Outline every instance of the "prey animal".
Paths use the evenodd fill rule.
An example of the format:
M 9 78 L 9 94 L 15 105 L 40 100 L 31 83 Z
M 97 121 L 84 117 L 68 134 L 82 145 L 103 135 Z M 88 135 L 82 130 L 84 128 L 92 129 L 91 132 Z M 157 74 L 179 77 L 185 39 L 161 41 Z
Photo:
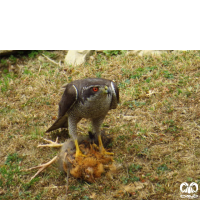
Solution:
M 81 156 L 85 156 L 80 150 L 78 143 L 77 134 L 77 124 L 82 118 L 86 118 L 91 120 L 92 126 L 92 133 L 97 135 L 100 150 L 102 154 L 112 154 L 114 153 L 107 152 L 103 146 L 101 136 L 101 126 L 105 117 L 110 109 L 115 109 L 119 101 L 119 90 L 115 82 L 107 79 L 99 78 L 86 78 L 88 79 L 77 80 L 70 82 L 72 83 L 67 84 L 59 105 L 58 117 L 54 124 L 45 132 L 49 132 L 61 128 L 68 128 L 69 134 L 73 139 L 75 143 L 76 151 L 76 157 Z

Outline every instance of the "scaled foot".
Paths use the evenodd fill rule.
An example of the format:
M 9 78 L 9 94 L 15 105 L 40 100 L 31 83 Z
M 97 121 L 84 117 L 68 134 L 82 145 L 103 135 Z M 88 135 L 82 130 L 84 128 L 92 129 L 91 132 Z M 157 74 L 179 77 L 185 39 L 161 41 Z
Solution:
M 115 154 L 111 152 L 107 152 L 104 147 L 101 139 L 101 136 L 98 136 L 99 147 L 100 151 L 103 155 L 113 155 Z
M 83 154 L 80 150 L 77 139 L 73 142 L 75 142 L 76 152 L 75 157 L 85 157 L 87 156 Z
M 45 141 L 49 143 L 50 144 L 46 144 L 38 145 L 38 147 L 59 147 L 63 146 L 63 143 L 59 144 L 58 142 L 58 138 L 57 137 L 55 142 L 54 142 L 50 140 L 44 139 Z

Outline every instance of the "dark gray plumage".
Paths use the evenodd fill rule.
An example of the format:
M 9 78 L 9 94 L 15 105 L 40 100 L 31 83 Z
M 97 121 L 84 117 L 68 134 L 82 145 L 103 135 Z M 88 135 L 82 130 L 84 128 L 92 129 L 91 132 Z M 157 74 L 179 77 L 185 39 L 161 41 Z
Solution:
M 113 81 L 105 79 L 97 78 L 89 78 L 81 80 L 76 80 L 66 85 L 66 88 L 59 104 L 58 118 L 55 122 L 46 132 L 50 132 L 59 128 L 68 128 L 70 136 L 74 139 L 76 147 L 76 156 L 82 155 L 78 147 L 77 136 L 77 123 L 83 118 L 87 118 L 91 119 L 93 131 L 93 133 L 97 134 L 99 141 L 99 145 L 105 153 L 107 153 L 104 149 L 102 143 L 100 135 L 101 131 L 100 132 L 101 125 L 106 115 L 110 109 L 115 109 L 119 101 L 119 91 L 117 85 Z

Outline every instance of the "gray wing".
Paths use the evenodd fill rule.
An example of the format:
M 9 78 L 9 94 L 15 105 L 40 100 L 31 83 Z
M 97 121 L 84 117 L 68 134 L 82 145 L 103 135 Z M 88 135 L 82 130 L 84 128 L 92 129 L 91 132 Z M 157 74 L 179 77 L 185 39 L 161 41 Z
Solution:
M 119 90 L 116 83 L 115 83 L 111 81 L 110 85 L 111 83 L 112 93 L 112 99 L 110 109 L 115 109 L 116 108 L 118 103 L 119 103 Z
M 78 91 L 76 87 L 72 84 L 68 84 L 66 87 L 66 88 L 59 104 L 59 107 L 58 118 L 54 123 L 46 132 L 49 132 L 55 130 L 59 128 L 67 128 L 68 126 L 68 118 L 67 113 L 73 106 L 76 102 L 78 97 Z

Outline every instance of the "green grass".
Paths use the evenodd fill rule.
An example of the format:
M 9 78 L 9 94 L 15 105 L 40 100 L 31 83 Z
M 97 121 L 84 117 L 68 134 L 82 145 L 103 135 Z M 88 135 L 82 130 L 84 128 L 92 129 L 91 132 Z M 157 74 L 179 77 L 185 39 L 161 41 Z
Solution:
M 14 56 L 12 54 L 9 58 L 9 59 L 11 62 L 11 64 L 16 64 L 17 60 L 18 59 Z
M 103 53 L 107 56 L 111 56 L 118 55 L 122 54 L 123 55 L 127 52 L 124 50 L 125 51 L 121 50 L 104 50 Z
M 51 52 L 45 51 L 44 54 L 45 55 L 52 59 L 54 59 L 58 56 L 56 54 Z
M 19 192 L 19 197 L 22 199 L 26 199 L 32 196 L 30 191 L 29 190 L 35 183 L 39 181 L 39 178 L 36 178 L 28 182 L 24 182 L 22 178 L 23 177 L 27 174 L 26 173 L 21 171 L 22 161 L 23 163 L 23 158 L 18 155 L 17 153 L 13 153 L 8 155 L 5 162 L 0 168 L 0 188 L 4 190 L 5 192 L 4 194 L 0 196 L 0 199 L 14 199 L 15 197 L 15 190 L 12 189 L 17 188 L 18 188 Z M 39 198 L 31 198 L 34 199 L 41 199 Z
M 34 58 L 42 51 L 33 50 L 29 52 L 28 55 L 29 58 Z
M 10 73 L 5 69 L 4 68 L 2 75 L 2 79 L 1 77 L 0 82 L 1 92 L 5 92 L 12 88 L 12 85 L 14 85 L 10 83 L 14 83 L 13 82 L 17 76 L 15 74 L 11 73 Z
M 1 59 L 1 62 L 0 62 L 3 67 L 7 67 L 8 65 L 8 61 L 5 59 Z
M 193 182 L 200 183 L 199 169 L 200 161 L 200 144 L 199 140 L 200 124 L 200 117 L 199 113 L 200 101 L 199 81 L 200 73 L 200 51 L 192 51 L 172 53 L 165 53 L 159 56 L 145 56 L 141 57 L 128 55 L 118 50 L 94 54 L 94 60 L 88 60 L 86 64 L 79 66 L 65 66 L 59 67 L 47 60 L 39 61 L 38 57 L 44 54 L 57 62 L 64 59 L 65 51 L 30 51 L 1 58 L 0 65 L 0 125 L 1 146 L 0 161 L 0 199 L 62 199 L 66 193 L 66 179 L 65 174 L 59 172 L 55 163 L 31 181 L 30 180 L 36 171 L 22 171 L 26 169 L 47 162 L 59 153 L 59 149 L 37 148 L 38 144 L 43 143 L 42 138 L 52 139 L 53 135 L 44 133 L 53 123 L 57 116 L 58 104 L 63 92 L 59 90 L 62 85 L 71 81 L 87 77 L 99 77 L 114 80 L 118 83 L 120 91 L 120 103 L 117 109 L 110 111 L 105 120 L 102 128 L 109 134 L 113 134 L 113 141 L 110 146 L 115 154 L 114 158 L 116 165 L 122 166 L 111 177 L 106 173 L 92 184 L 70 177 L 69 180 L 68 199 L 91 199 L 92 195 L 96 195 L 95 199 L 162 199 L 180 199 L 180 183 L 185 182 Z M 141 184 L 144 188 L 130 193 L 123 188 L 132 184 Z M 79 131 L 87 135 L 88 127 L 87 121 L 81 121 L 78 125 Z M 17 72 L 8 70 L 9 61 L 15 69 L 19 64 L 21 69 Z M 61 136 L 60 142 L 65 141 Z

